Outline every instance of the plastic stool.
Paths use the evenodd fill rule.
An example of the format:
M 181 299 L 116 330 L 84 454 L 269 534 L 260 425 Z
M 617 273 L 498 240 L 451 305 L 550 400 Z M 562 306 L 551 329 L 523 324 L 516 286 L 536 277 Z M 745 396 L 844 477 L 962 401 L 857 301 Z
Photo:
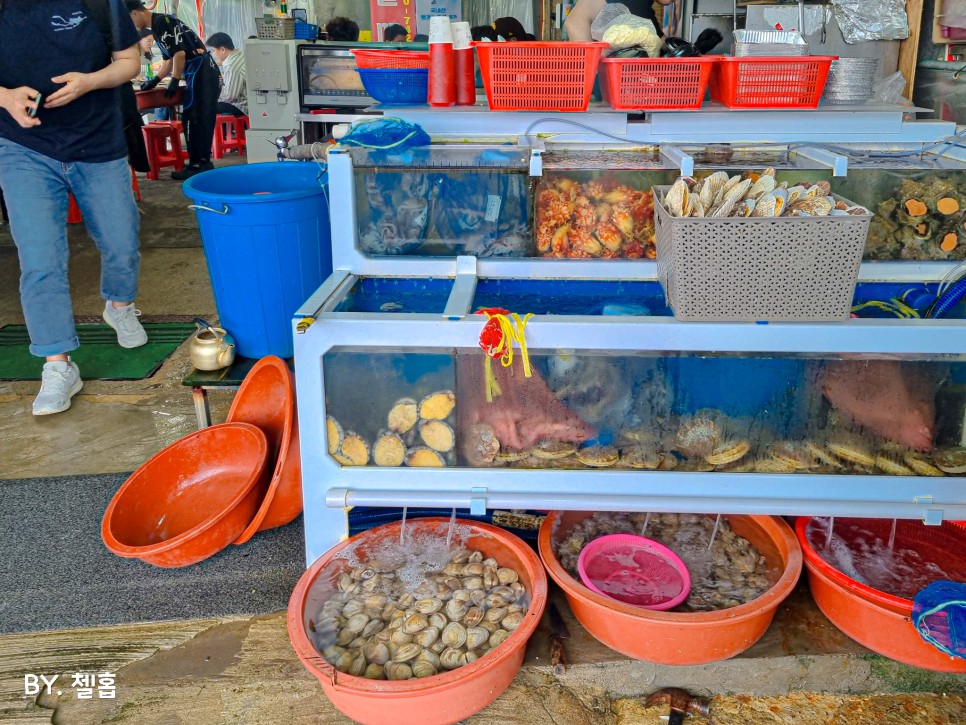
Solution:
M 222 158 L 224 154 L 233 149 L 237 150 L 240 154 L 245 152 L 246 142 L 245 132 L 250 126 L 249 116 L 236 116 L 228 114 L 218 114 L 216 118 L 216 128 L 213 138 L 212 157 L 216 159 Z
M 181 122 L 153 122 L 145 125 L 142 129 L 146 145 L 150 169 L 147 173 L 147 178 L 153 180 L 159 180 L 159 169 L 172 165 L 177 172 L 184 167 L 184 156 L 178 127 L 173 124 L 177 123 L 179 127 Z
M 70 224 L 77 224 L 83 221 L 82 214 L 73 194 L 69 193 L 67 223 Z M 132 191 L 135 197 L 136 201 L 141 201 L 142 199 L 136 174 L 132 166 L 130 169 L 132 182 Z

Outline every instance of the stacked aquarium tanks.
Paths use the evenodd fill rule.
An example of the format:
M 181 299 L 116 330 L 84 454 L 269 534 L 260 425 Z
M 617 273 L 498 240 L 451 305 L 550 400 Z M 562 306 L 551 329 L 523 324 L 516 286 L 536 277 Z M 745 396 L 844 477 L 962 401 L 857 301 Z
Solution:
M 933 156 L 890 160 L 852 158 L 846 178 L 784 146 L 749 149 L 717 145 L 683 148 L 694 160 L 697 179 L 719 170 L 748 177 L 770 167 L 787 184 L 829 182 L 833 192 L 874 212 L 855 300 L 855 319 L 837 324 L 682 323 L 674 319 L 656 275 L 652 188 L 671 184 L 680 175 L 655 148 L 620 151 L 586 148 L 543 151 L 535 174 L 532 149 L 516 145 L 452 145 L 392 153 L 355 150 L 330 153 L 332 207 L 345 213 L 334 240 L 335 274 L 303 308 L 296 355 L 310 559 L 344 534 L 342 507 L 351 505 L 668 511 L 889 516 L 938 520 L 966 517 L 966 332 L 960 303 L 944 320 L 918 319 L 910 290 L 929 301 L 950 264 L 925 271 L 870 262 L 905 260 L 936 262 L 966 258 L 964 163 Z M 483 353 L 493 329 L 512 342 L 512 359 Z M 795 238 L 774 239 L 794 254 Z M 900 297 L 914 313 L 898 315 Z

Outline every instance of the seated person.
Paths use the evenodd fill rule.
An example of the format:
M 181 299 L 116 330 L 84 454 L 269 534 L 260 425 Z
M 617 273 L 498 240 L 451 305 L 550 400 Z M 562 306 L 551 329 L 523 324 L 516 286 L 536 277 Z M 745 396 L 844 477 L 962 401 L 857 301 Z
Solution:
M 328 21 L 325 27 L 329 40 L 334 41 L 345 41 L 354 42 L 358 41 L 360 32 L 358 24 L 347 17 L 339 16 Z
M 536 40 L 534 36 L 526 32 L 521 22 L 513 17 L 502 17 L 493 22 L 493 27 L 497 34 L 502 37 L 505 41 L 513 42 L 522 41 L 531 41 Z
M 418 34 L 413 38 L 413 42 L 425 43 L 428 42 L 428 34 Z
M 499 37 L 495 29 L 489 26 L 481 25 L 483 26 L 476 26 L 471 28 L 471 36 L 474 41 L 498 41 Z
M 248 111 L 247 94 L 247 80 L 244 54 L 235 48 L 231 38 L 227 33 L 220 32 L 212 35 L 207 39 L 206 45 L 220 67 L 223 80 L 222 87 L 216 107 L 219 114 L 228 114 L 236 116 L 246 116 Z
M 407 42 L 408 38 L 408 33 L 405 27 L 400 24 L 391 24 L 385 28 L 383 35 L 384 42 Z

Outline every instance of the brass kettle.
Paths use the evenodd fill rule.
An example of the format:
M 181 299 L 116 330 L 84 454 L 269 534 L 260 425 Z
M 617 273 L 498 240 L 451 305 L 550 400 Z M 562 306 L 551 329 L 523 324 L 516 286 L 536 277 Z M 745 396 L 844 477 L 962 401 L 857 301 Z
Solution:
M 189 343 L 189 358 L 195 369 L 206 371 L 218 370 L 230 366 L 235 360 L 235 348 L 233 339 L 224 329 L 211 326 L 208 322 L 201 318 L 195 318 L 194 322 L 200 328 L 192 337 Z

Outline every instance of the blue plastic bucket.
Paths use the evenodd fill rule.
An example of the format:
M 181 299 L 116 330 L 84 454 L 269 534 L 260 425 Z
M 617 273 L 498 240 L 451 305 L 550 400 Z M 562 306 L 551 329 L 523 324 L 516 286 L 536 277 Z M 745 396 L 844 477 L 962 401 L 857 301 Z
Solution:
M 327 181 L 316 164 L 307 162 L 273 162 L 220 168 L 191 177 L 183 184 L 183 192 L 194 204 L 221 326 L 234 336 L 237 355 L 255 358 L 274 355 L 284 358 L 293 357 L 292 315 L 332 272 L 330 221 L 326 193 Z

